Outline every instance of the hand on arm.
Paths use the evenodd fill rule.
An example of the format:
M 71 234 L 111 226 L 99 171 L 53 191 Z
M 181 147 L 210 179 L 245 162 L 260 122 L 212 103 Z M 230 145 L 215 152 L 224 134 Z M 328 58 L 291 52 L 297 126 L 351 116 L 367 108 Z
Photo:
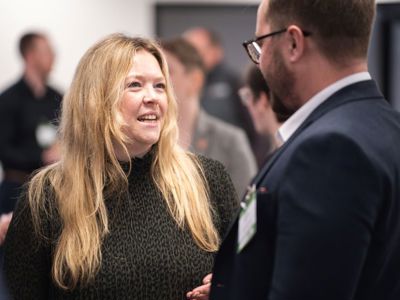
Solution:
M 197 287 L 191 291 L 186 294 L 187 298 L 191 300 L 208 300 L 211 286 L 212 274 L 210 273 L 203 278 L 203 285 Z

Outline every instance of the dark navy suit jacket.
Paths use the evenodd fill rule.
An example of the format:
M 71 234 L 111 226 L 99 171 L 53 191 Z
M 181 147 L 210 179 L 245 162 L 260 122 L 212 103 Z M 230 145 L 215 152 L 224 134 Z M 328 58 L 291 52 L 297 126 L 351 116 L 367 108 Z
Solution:
M 267 163 L 254 180 L 257 187 L 257 232 L 241 253 L 236 254 L 238 223 L 237 219 L 221 246 L 215 262 L 211 292 L 211 300 L 259 299 L 278 300 L 373 300 L 400 300 L 400 115 L 391 108 L 381 95 L 373 81 L 369 80 L 350 85 L 337 92 L 317 108 L 291 137 Z

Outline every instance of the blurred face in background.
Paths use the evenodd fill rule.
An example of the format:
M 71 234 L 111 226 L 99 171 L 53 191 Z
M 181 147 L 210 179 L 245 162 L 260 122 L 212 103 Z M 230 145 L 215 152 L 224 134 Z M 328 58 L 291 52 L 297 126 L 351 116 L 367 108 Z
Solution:
M 52 69 L 54 61 L 55 56 L 53 51 L 50 45 L 48 39 L 40 37 L 35 39 L 34 44 L 32 48 L 27 54 L 26 59 L 34 68 L 43 79 L 47 79 Z
M 165 50 L 165 54 L 169 68 L 170 76 L 173 87 L 179 106 L 188 98 L 190 97 L 190 78 L 188 78 L 188 73 L 184 65 L 180 62 L 176 56 L 169 52 Z
M 261 101 L 260 97 L 267 97 L 265 93 L 261 92 L 259 97 L 257 98 L 253 93 L 249 86 L 243 86 L 239 91 L 239 95 L 241 99 L 242 103 L 248 110 L 252 119 L 254 126 L 258 134 L 265 134 L 265 128 L 266 110 L 267 108 L 265 103 L 266 99 L 262 99 L 265 101 Z
M 128 147 L 131 156 L 139 156 L 147 152 L 152 146 L 158 142 L 163 125 L 168 105 L 168 99 L 166 91 L 166 82 L 159 64 L 155 57 L 147 51 L 141 50 L 135 54 L 133 61 L 133 65 L 125 81 L 125 88 L 121 103 L 121 113 L 126 126 L 123 129 L 124 133 L 130 138 L 131 142 Z
M 217 45 L 213 45 L 208 34 L 206 30 L 200 28 L 191 30 L 184 34 L 184 38 L 194 46 L 202 58 L 205 66 L 208 71 L 212 70 L 223 58 L 223 49 Z

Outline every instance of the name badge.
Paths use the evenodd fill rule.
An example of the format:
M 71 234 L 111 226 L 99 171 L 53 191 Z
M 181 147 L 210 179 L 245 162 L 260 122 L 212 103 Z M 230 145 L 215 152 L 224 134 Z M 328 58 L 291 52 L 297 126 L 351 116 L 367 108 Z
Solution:
M 253 184 L 249 189 L 245 197 L 245 201 L 241 203 L 241 209 L 239 217 L 238 239 L 237 246 L 237 253 L 240 253 L 245 246 L 246 246 L 256 233 L 256 222 L 257 224 L 256 217 L 256 205 L 257 201 L 256 190 L 256 186 Z
M 47 148 L 49 147 L 56 141 L 57 137 L 57 127 L 50 123 L 42 123 L 38 125 L 38 126 L 35 133 L 37 142 L 41 148 Z

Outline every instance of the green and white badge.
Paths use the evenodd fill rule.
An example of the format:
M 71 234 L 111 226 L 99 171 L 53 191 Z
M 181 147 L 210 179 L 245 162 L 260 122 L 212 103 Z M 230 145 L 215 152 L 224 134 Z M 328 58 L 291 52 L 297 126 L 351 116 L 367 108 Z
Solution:
M 239 217 L 238 239 L 237 246 L 237 253 L 240 253 L 245 246 L 246 246 L 256 233 L 256 224 L 257 222 L 256 217 L 257 213 L 256 206 L 257 201 L 256 190 L 256 186 L 253 184 L 249 189 L 245 197 L 245 201 L 241 203 L 241 211 Z

